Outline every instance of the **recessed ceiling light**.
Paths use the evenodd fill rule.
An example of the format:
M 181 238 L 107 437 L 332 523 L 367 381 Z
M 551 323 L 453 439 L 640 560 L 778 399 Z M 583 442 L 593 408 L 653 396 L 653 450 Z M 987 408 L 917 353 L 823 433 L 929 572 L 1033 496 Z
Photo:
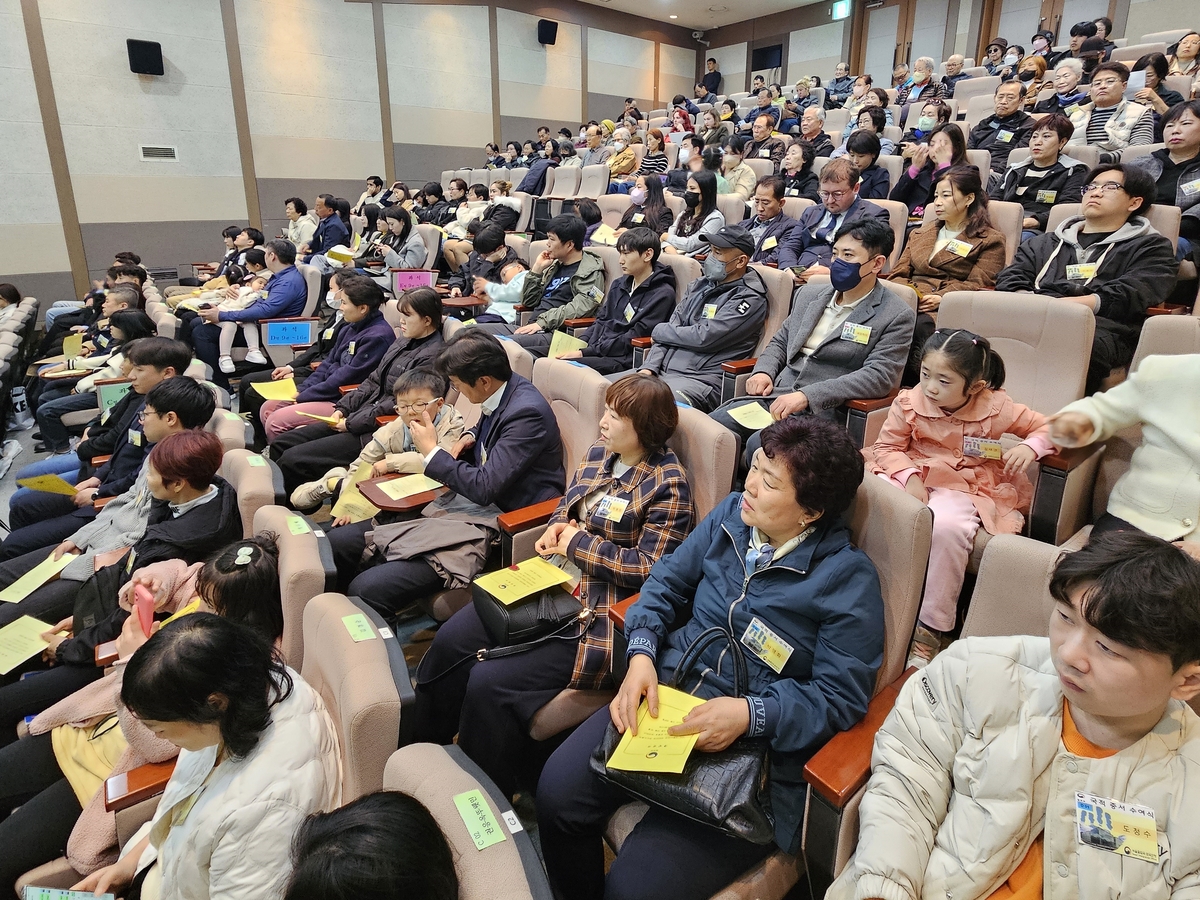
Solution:
M 679 17 L 676 15 L 670 15 L 669 18 L 672 19 L 676 19 Z

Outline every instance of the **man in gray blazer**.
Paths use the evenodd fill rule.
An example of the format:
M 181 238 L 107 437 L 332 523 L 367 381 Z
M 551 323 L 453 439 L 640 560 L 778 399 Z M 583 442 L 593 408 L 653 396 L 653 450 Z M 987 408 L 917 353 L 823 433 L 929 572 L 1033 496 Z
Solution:
M 728 401 L 709 415 L 739 436 L 750 452 L 757 445 L 756 430 L 737 421 L 729 410 L 756 404 L 777 420 L 789 415 L 809 413 L 834 418 L 846 400 L 883 398 L 898 387 L 908 355 L 916 319 L 915 311 L 898 295 L 887 289 L 879 277 L 894 246 L 894 234 L 887 222 L 869 216 L 844 224 L 836 235 L 830 268 L 831 284 L 808 284 L 795 293 L 791 312 L 757 360 L 746 386 L 747 395 Z

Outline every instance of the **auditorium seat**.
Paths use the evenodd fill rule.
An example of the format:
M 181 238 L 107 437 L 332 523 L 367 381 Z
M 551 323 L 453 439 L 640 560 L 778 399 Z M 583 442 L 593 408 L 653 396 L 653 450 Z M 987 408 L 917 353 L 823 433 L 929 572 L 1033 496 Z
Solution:
M 597 202 L 601 210 L 603 223 L 614 229 L 618 228 L 622 217 L 632 202 L 628 194 L 608 194 L 599 198 Z
M 1162 235 L 1170 240 L 1173 249 L 1177 249 L 1180 229 L 1182 211 L 1178 206 L 1159 204 L 1152 204 L 1142 215 L 1146 218 L 1151 226 Z M 1047 231 L 1052 232 L 1067 218 L 1081 214 L 1083 204 L 1075 203 L 1059 203 L 1051 208 L 1047 224 Z
M 248 537 L 255 533 L 255 515 L 260 508 L 274 504 L 282 507 L 287 501 L 281 471 L 262 456 L 245 449 L 234 449 L 224 454 L 218 474 L 231 484 L 237 493 L 239 508 L 243 525 L 243 536 Z

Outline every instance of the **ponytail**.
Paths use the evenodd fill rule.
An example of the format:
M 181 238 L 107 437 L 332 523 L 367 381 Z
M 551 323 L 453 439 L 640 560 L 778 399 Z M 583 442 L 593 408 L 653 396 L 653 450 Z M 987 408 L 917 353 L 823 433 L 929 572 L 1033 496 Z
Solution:
M 964 329 L 938 329 L 927 340 L 922 350 L 922 360 L 934 351 L 942 353 L 954 371 L 964 379 L 968 387 L 982 379 L 992 391 L 1002 389 L 1006 376 L 1005 366 L 1002 358 L 992 347 L 986 338 Z

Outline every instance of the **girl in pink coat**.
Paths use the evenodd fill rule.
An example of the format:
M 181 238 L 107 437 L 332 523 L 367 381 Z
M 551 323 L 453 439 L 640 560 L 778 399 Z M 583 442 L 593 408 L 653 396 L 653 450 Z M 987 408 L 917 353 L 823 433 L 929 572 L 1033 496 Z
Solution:
M 977 529 L 981 526 L 990 534 L 1019 533 L 1032 499 L 1032 486 L 1025 474 L 1030 464 L 1053 451 L 1046 417 L 1014 401 L 1002 389 L 1005 377 L 1004 362 L 984 338 L 965 330 L 938 329 L 924 345 L 919 386 L 900 392 L 874 445 L 863 451 L 872 472 L 889 480 L 928 505 L 935 515 L 927 583 L 908 664 L 922 667 L 948 643 L 956 623 L 957 604 Z M 1023 441 L 1004 450 L 1000 439 L 1006 433 Z

